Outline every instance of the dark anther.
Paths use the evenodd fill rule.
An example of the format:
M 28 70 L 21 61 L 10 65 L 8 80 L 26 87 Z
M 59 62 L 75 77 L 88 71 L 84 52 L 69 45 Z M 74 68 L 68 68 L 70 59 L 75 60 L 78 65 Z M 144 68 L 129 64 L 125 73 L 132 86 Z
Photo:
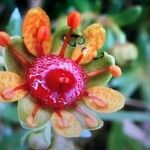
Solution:
M 85 43 L 85 38 L 82 36 L 76 34 L 72 34 L 70 40 L 68 44 L 73 47 L 74 47 L 78 44 L 81 45 Z M 62 35 L 62 41 L 64 41 L 66 37 L 66 35 Z

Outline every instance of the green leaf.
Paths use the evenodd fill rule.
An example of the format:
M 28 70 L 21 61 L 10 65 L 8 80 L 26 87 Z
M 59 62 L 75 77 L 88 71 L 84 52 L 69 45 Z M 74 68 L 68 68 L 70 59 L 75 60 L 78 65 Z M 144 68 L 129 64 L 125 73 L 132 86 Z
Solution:
M 59 54 L 60 50 L 61 49 L 63 40 L 62 41 L 63 36 L 68 34 L 69 29 L 68 26 L 62 26 L 64 27 L 60 27 L 58 30 L 57 29 L 53 35 L 52 42 L 52 47 L 51 54 L 56 54 L 54 55 Z M 69 57 L 71 56 L 72 52 L 75 47 L 73 46 L 68 45 L 67 48 L 65 55 Z M 73 34 L 77 34 L 79 35 L 81 34 L 79 30 L 75 30 L 73 33 Z
M 108 139 L 107 150 L 127 150 L 125 149 L 134 150 L 143 150 L 143 148 L 141 144 L 137 141 L 129 137 L 123 133 L 123 129 L 121 128 L 123 128 L 121 123 L 114 123 L 111 129 Z
M 137 68 L 132 68 L 128 70 L 124 70 L 122 71 L 122 75 L 121 77 L 117 79 L 113 79 L 111 82 L 111 86 L 119 88 L 119 89 L 123 95 L 127 96 L 128 97 L 132 95 L 135 90 L 136 90 L 139 85 L 141 81 L 139 80 L 140 76 L 140 70 Z
M 5 104 L 4 108 L 0 111 L 0 118 L 4 119 L 6 121 L 14 123 L 18 123 L 19 122 L 17 114 L 17 110 L 16 105 L 10 104 Z
M 74 8 L 80 12 L 87 12 L 92 11 L 92 6 L 88 0 L 82 0 L 82 3 L 81 0 L 74 0 L 72 1 L 68 0 L 68 2 L 71 6 L 76 7 Z
M 102 120 L 111 121 L 122 121 L 128 119 L 132 121 L 139 121 L 137 122 L 149 121 L 149 116 L 150 116 L 149 112 L 143 112 L 133 111 L 135 112 L 131 111 L 120 111 L 115 113 L 114 113 L 107 115 L 109 114 L 105 114 L 97 113 L 97 116 L 101 118 Z
M 7 28 L 7 31 L 10 36 L 21 35 L 21 29 L 22 19 L 18 9 L 19 8 L 15 8 L 11 15 Z
M 22 65 L 24 64 L 19 64 L 21 63 L 17 61 L 15 56 L 13 54 L 12 56 L 11 50 L 7 49 L 5 49 L 4 54 L 4 62 L 6 69 L 7 70 L 13 72 L 14 72 L 19 75 L 23 77 L 24 77 L 25 71 L 25 66 Z M 33 58 L 27 51 L 23 42 L 23 39 L 19 36 L 15 36 L 11 38 L 12 43 L 13 45 L 22 56 L 23 56 L 29 61 L 31 61 Z
M 115 64 L 115 60 L 113 56 L 109 55 L 105 52 L 103 54 L 102 52 L 102 57 L 98 59 L 96 59 L 89 63 L 83 66 L 85 70 L 86 73 L 88 73 L 96 70 L 99 69 L 105 68 L 110 66 L 114 64 Z M 88 81 L 88 87 L 98 86 L 101 85 L 105 85 L 110 80 L 112 76 L 109 72 L 106 72 L 100 75 L 95 76 L 95 77 Z
M 19 120 L 22 126 L 25 128 L 29 129 L 30 127 L 28 126 L 26 122 L 27 122 L 27 117 L 31 115 L 34 108 L 36 104 L 34 102 L 35 100 L 29 95 L 28 95 L 22 99 L 18 101 L 18 114 Z M 50 119 L 51 115 L 51 111 L 50 110 L 46 110 L 42 108 L 40 108 L 37 112 L 35 116 L 35 120 L 36 126 L 35 128 L 40 128 L 47 124 Z
M 116 15 L 112 15 L 111 18 L 114 22 L 120 26 L 125 26 L 133 23 L 138 19 L 142 12 L 142 7 L 140 6 L 136 6 L 132 7 L 124 11 L 125 12 L 117 13 Z
M 21 146 L 20 140 L 23 134 L 24 134 L 24 130 L 17 130 L 13 132 L 11 133 L 13 134 L 7 135 L 4 137 L 3 138 L 0 143 L 0 149 L 5 150 L 11 150 L 9 149 L 13 150 L 16 149 L 14 150 L 18 150 L 22 149 L 23 150 L 23 148 Z

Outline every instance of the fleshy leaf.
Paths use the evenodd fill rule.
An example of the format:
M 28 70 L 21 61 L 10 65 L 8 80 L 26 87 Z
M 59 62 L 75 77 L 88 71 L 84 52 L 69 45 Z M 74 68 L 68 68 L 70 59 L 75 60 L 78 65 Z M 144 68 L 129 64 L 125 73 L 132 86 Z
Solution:
M 105 52 L 101 54 L 103 56 L 99 57 L 101 58 L 95 59 L 91 62 L 83 66 L 86 73 L 87 73 L 97 70 L 97 69 L 106 68 L 114 64 L 115 64 L 115 60 L 113 56 L 110 55 Z M 105 85 L 110 80 L 112 76 L 109 72 L 106 72 L 100 75 L 98 75 L 94 77 L 90 80 L 88 82 L 88 87 L 98 86 L 101 85 Z
M 16 87 L 21 85 L 24 84 L 24 80 L 21 77 L 14 73 L 5 71 L 0 71 L 0 92 L 1 93 L 8 88 L 16 88 Z M 20 99 L 25 96 L 26 92 L 26 91 L 21 89 L 16 91 L 15 90 L 15 94 L 13 98 L 9 99 L 7 99 L 7 100 L 2 97 L 1 94 L 0 95 L 0 102 L 11 102 L 16 101 Z
M 31 115 L 35 105 L 36 105 L 34 101 L 36 101 L 30 96 L 28 95 L 22 99 L 18 102 L 18 116 L 21 123 L 24 128 L 31 128 L 27 125 L 26 120 L 27 122 L 27 117 Z M 34 120 L 35 118 L 35 124 L 36 124 L 35 128 L 39 128 L 45 125 L 49 120 L 51 116 L 51 112 L 43 109 L 44 108 L 40 108 L 36 114 Z
M 95 87 L 88 89 L 88 92 L 104 100 L 107 104 L 107 106 L 105 107 L 100 107 L 94 103 L 94 101 L 90 98 L 87 97 L 83 99 L 83 100 L 87 106 L 95 111 L 100 112 L 106 113 L 110 113 L 115 112 L 119 110 L 124 106 L 125 102 L 125 97 L 119 92 L 114 90 L 107 87 L 103 87 L 101 86 L 99 87 Z
M 84 31 L 84 37 L 86 41 L 86 43 L 84 45 L 87 49 L 86 55 L 85 53 L 80 63 L 81 64 L 85 64 L 89 62 L 94 58 L 98 55 L 97 54 L 98 50 L 102 47 L 105 41 L 105 30 L 98 22 L 97 24 L 93 24 L 87 27 Z M 73 52 L 72 57 L 73 60 L 76 60 L 82 53 L 82 51 L 80 47 L 76 47 Z
M 56 113 L 53 113 L 52 118 L 51 117 L 52 121 L 53 127 L 58 134 L 65 137 L 76 137 L 80 136 L 81 130 L 80 122 L 77 119 L 74 115 L 66 111 L 61 111 L 62 118 L 66 121 L 67 121 L 67 126 L 65 127 L 60 127 L 58 124 L 58 120 L 61 119 Z
M 30 148 L 35 149 L 48 149 L 51 143 L 51 127 L 49 123 L 44 129 L 37 131 L 32 131 L 32 133 L 31 133 L 27 136 L 28 140 L 27 140 L 28 142 L 28 146 L 29 144 Z
M 23 28 L 22 28 L 24 40 L 25 44 L 29 51 L 31 53 L 36 56 L 37 56 L 37 50 L 36 52 L 37 44 L 37 39 L 36 35 L 38 30 L 41 26 L 45 26 L 49 28 L 49 32 L 50 30 L 50 22 L 49 18 L 45 12 L 45 11 L 38 7 L 39 8 L 34 8 L 29 10 L 25 16 L 24 20 L 23 21 Z M 43 43 L 44 47 L 44 54 L 48 54 L 51 48 L 51 34 L 48 39 Z
M 132 7 L 128 9 L 123 12 L 119 13 L 117 13 L 117 15 L 110 16 L 112 17 L 110 18 L 120 26 L 124 26 L 134 23 L 138 18 L 141 14 L 142 12 L 142 7 L 140 6 L 134 6 L 136 7 Z
M 16 59 L 14 55 L 12 55 L 11 51 L 9 49 L 5 49 L 4 52 L 4 61 L 6 69 L 7 70 L 13 72 L 14 72 L 19 75 L 23 77 L 24 77 L 25 71 L 25 70 L 24 66 L 19 63 Z M 18 51 L 20 53 L 29 61 L 30 61 L 34 58 L 30 56 L 27 51 L 23 42 L 23 39 L 19 36 L 15 36 L 11 38 L 12 43 L 13 45 Z
M 58 55 L 62 46 L 63 42 L 63 37 L 67 35 L 69 31 L 69 27 L 67 26 L 63 26 L 61 27 L 55 31 L 55 33 L 53 35 L 52 41 L 52 45 L 51 54 L 53 54 Z M 67 49 L 65 55 L 68 57 L 70 57 L 73 51 L 74 48 L 75 47 L 68 44 Z M 73 41 L 76 45 L 76 40 L 73 38 L 76 36 L 80 36 L 81 34 L 80 30 L 78 29 L 74 31 L 72 36 L 71 39 L 73 39 L 72 43 Z
M 20 14 L 18 8 L 15 8 L 11 15 L 7 28 L 7 32 L 8 32 L 10 36 L 21 35 L 21 29 L 22 19 Z

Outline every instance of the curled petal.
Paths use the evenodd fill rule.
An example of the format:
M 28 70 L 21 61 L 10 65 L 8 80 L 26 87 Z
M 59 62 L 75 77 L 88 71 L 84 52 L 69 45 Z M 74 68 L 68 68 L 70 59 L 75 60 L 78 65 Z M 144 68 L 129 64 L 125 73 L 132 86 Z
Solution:
M 65 137 L 76 137 L 80 136 L 81 131 L 81 127 L 80 123 L 74 115 L 66 111 L 61 111 L 61 113 L 62 117 L 60 119 L 60 115 L 59 117 L 56 113 L 53 113 L 51 120 L 52 118 L 52 121 L 53 127 L 58 134 Z
M 23 84 L 24 84 L 24 80 L 19 76 L 16 74 L 12 72 L 2 71 L 0 71 L 0 102 L 11 102 L 16 101 L 20 99 L 25 96 L 26 92 L 27 94 L 26 90 L 20 89 L 16 91 L 12 90 L 15 88 Z
M 107 87 L 103 87 L 101 86 L 99 87 L 95 87 L 88 89 L 88 92 L 104 101 L 106 104 L 106 106 L 104 107 L 102 107 L 96 103 L 95 102 L 94 99 L 95 98 L 87 97 L 83 99 L 83 100 L 87 106 L 95 111 L 100 112 L 106 113 L 110 113 L 115 112 L 119 110 L 124 106 L 125 102 L 125 97 L 119 92 L 115 90 L 111 89 Z M 99 100 L 95 101 L 97 102 Z
M 85 53 L 80 63 L 81 64 L 85 64 L 89 62 L 94 58 L 98 55 L 97 54 L 98 50 L 102 47 L 105 41 L 105 31 L 103 27 L 100 24 L 96 23 L 98 24 L 93 24 L 87 27 L 84 31 L 84 36 L 86 40 L 86 42 L 85 46 L 87 49 L 86 55 Z M 72 59 L 75 60 L 80 56 L 82 52 L 81 53 L 81 49 L 82 48 L 79 47 L 75 48 L 72 55 Z
M 30 117 L 36 104 L 34 99 L 30 96 L 28 95 L 22 99 L 18 102 L 18 116 L 21 123 L 24 128 L 28 128 L 32 127 L 28 125 L 27 122 L 28 120 L 29 122 L 29 115 Z M 35 115 L 34 120 L 34 128 L 38 128 L 44 126 L 49 120 L 51 116 L 51 112 L 43 109 L 41 108 L 40 108 Z M 33 121 L 32 119 L 31 121 Z
M 39 28 L 45 26 L 47 30 L 47 28 L 49 28 L 49 32 L 50 32 L 50 22 L 49 18 L 45 12 L 40 8 L 34 8 L 30 10 L 29 10 L 26 15 L 23 22 L 23 28 L 22 28 L 24 40 L 25 44 L 29 51 L 30 52 L 34 55 L 37 56 L 37 45 L 38 41 L 37 37 L 40 37 L 37 35 Z M 48 54 L 49 53 L 51 44 L 50 45 L 51 40 L 50 33 L 49 33 L 49 37 L 47 38 L 46 39 L 43 44 L 44 50 L 44 54 Z M 47 34 L 46 35 L 47 37 Z

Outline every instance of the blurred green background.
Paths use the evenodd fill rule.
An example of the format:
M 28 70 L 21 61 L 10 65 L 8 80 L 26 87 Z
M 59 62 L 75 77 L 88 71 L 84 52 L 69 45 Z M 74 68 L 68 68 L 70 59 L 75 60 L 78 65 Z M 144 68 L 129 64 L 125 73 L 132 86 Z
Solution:
M 117 79 L 112 79 L 108 85 L 118 90 L 124 94 L 126 98 L 126 104 L 124 109 L 116 113 L 108 115 L 100 114 L 98 115 L 106 122 L 103 128 L 97 131 L 90 132 L 86 131 L 83 134 L 81 138 L 67 140 L 63 138 L 46 135 L 45 136 L 52 140 L 49 144 L 49 149 L 59 149 L 70 150 L 74 149 L 79 150 L 150 150 L 150 18 L 150 0 L 62 0 L 64 1 L 58 0 L 53 1 L 51 0 L 0 0 L 0 30 L 7 31 L 10 35 L 14 35 L 20 32 L 18 26 L 20 26 L 23 17 L 27 10 L 33 7 L 40 6 L 45 10 L 51 19 L 52 27 L 52 31 L 53 31 L 64 23 L 64 19 L 69 11 L 76 10 L 81 13 L 83 20 L 82 29 L 94 22 L 100 22 L 106 30 L 107 35 L 105 45 L 99 53 L 97 57 L 100 57 L 102 52 L 106 51 L 111 54 L 116 58 L 116 63 L 122 68 L 123 74 L 121 78 Z M 4 104 L 0 103 L 0 150 L 23 150 L 30 149 L 32 142 L 30 141 L 35 140 L 33 134 L 38 136 L 39 141 L 43 139 L 43 134 L 42 136 L 37 133 L 29 133 L 20 126 L 17 117 L 16 104 Z M 4 69 L 3 64 L 2 55 L 0 51 L 0 70 Z

